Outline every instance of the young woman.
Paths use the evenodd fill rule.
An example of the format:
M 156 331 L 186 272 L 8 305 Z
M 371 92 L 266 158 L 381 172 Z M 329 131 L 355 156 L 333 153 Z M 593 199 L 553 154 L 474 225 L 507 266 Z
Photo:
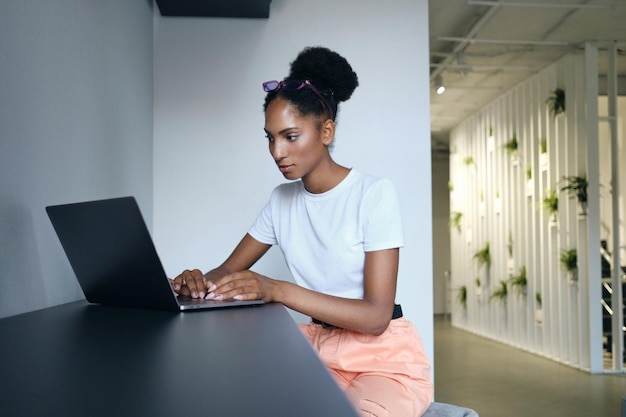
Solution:
M 262 84 L 267 94 L 265 101 L 265 129 L 271 155 L 284 177 L 294 181 L 277 186 L 267 204 L 249 231 L 224 263 L 205 274 L 198 270 L 186 270 L 172 281 L 176 292 L 198 298 L 250 300 L 255 299 L 281 303 L 312 318 L 312 322 L 300 327 L 363 416 L 418 417 L 426 410 L 433 396 L 429 361 L 424 352 L 421 340 L 413 325 L 402 317 L 401 309 L 395 302 L 399 249 L 403 244 L 399 204 L 395 189 L 390 182 L 340 165 L 332 159 L 329 150 L 333 143 L 338 103 L 349 99 L 358 84 L 358 78 L 347 61 L 336 53 L 320 46 L 303 50 L 292 64 L 290 74 L 282 81 L 270 81 Z M 249 269 L 273 245 L 279 245 L 296 283 L 271 279 Z

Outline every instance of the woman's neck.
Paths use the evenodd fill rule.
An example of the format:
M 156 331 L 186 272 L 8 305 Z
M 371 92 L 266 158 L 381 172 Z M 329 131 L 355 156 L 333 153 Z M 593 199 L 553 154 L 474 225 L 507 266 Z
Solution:
M 331 159 L 328 166 L 324 169 L 319 169 L 302 178 L 305 189 L 312 194 L 320 194 L 328 191 L 335 187 L 344 180 L 351 170 L 332 161 Z

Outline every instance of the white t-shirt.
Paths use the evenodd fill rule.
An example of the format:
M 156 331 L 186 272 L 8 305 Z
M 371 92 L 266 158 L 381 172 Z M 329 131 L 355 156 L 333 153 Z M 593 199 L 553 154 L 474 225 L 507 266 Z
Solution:
M 296 283 L 306 288 L 327 294 L 346 298 L 359 299 L 363 297 L 363 275 L 365 252 L 403 247 L 403 239 L 400 206 L 395 188 L 390 181 L 364 174 L 352 169 L 346 178 L 334 188 L 322 194 L 313 194 L 307 191 L 301 181 L 282 184 L 275 188 L 268 202 L 249 231 L 250 235 L 260 242 L 271 245 L 279 245 Z

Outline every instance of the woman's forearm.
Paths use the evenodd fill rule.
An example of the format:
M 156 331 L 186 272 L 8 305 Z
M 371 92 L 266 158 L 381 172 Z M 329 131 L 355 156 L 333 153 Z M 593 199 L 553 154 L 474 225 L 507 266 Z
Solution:
M 306 289 L 290 282 L 278 281 L 274 300 L 283 304 L 289 308 L 324 322 L 343 328 L 365 333 L 376 335 L 382 334 L 387 327 L 391 319 L 394 305 L 393 300 L 380 300 L 372 301 L 365 299 L 351 299 L 332 296 Z

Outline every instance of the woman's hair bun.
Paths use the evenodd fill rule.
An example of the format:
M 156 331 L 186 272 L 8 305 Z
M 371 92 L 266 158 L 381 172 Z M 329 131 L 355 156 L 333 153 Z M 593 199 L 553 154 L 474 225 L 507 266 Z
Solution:
M 337 53 L 325 47 L 315 46 L 317 47 L 307 47 L 301 52 L 291 64 L 290 73 L 287 79 L 309 79 L 319 91 L 327 89 L 331 90 L 334 97 L 338 102 L 348 100 L 358 85 L 358 77 L 346 59 Z

